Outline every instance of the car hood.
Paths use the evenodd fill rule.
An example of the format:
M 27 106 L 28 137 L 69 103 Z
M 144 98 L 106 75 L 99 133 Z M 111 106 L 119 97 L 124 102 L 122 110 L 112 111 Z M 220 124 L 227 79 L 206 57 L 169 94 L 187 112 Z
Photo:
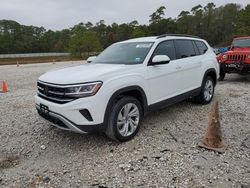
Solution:
M 82 65 L 76 66 L 63 68 L 55 70 L 50 71 L 40 76 L 39 80 L 45 82 L 57 84 L 72 84 L 88 82 L 97 81 L 102 81 L 103 76 L 108 75 L 111 73 L 116 72 L 122 69 L 122 70 L 131 69 L 135 66 L 133 65 L 127 65 L 121 64 L 123 65 L 113 64 L 96 64 L 92 63 L 88 64 L 87 63 Z

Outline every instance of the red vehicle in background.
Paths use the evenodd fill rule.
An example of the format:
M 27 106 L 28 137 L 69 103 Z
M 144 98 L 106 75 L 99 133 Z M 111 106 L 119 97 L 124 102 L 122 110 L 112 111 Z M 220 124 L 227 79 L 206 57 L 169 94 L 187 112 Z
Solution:
M 250 36 L 246 36 L 248 37 L 238 37 L 234 39 L 231 46 L 228 51 L 224 53 L 217 56 L 217 59 L 220 65 L 220 76 L 219 80 L 224 80 L 226 74 L 229 73 L 237 73 L 243 75 L 250 74 Z

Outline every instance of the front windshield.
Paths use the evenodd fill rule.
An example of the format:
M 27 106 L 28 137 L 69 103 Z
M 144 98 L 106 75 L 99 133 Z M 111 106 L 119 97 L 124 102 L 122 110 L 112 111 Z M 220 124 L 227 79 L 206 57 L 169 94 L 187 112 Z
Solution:
M 233 47 L 238 48 L 250 47 L 250 38 L 245 38 L 247 39 L 235 39 L 233 42 Z
M 150 50 L 153 44 L 152 42 L 132 42 L 130 43 L 118 43 L 111 46 L 102 52 L 92 63 L 112 64 L 127 64 L 131 65 L 136 64 L 142 64 Z

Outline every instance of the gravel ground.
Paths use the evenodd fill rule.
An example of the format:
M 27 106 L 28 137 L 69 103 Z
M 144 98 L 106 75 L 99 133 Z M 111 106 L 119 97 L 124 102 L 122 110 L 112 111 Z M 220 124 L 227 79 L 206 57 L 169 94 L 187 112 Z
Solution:
M 229 144 L 227 151 L 223 155 L 198 148 L 197 144 L 201 139 L 207 126 L 210 105 L 204 106 L 196 105 L 185 101 L 168 108 L 155 112 L 144 119 L 141 129 L 135 139 L 129 142 L 120 144 L 114 142 L 102 135 L 82 135 L 63 131 L 51 126 L 37 115 L 34 104 L 34 96 L 36 92 L 36 79 L 46 71 L 58 67 L 75 65 L 83 62 L 64 62 L 66 63 L 22 65 L 18 68 L 14 66 L 0 66 L 0 80 L 6 80 L 10 91 L 6 94 L 0 94 L 0 187 L 97 187 L 101 188 L 110 187 L 226 187 L 250 187 L 250 78 L 237 75 L 227 76 L 225 81 L 218 84 L 215 98 L 219 101 L 220 107 L 222 129 L 224 136 Z

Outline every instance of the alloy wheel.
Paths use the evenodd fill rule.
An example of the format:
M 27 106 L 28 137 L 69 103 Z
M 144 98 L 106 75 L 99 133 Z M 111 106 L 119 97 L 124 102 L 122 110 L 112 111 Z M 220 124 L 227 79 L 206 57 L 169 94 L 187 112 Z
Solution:
M 140 118 L 140 115 L 138 107 L 134 104 L 132 103 L 128 103 L 123 106 L 120 111 L 117 118 L 117 127 L 118 131 L 122 136 L 127 137 L 133 134 L 136 130 L 138 126 Z
M 204 97 L 206 101 L 210 101 L 213 96 L 214 90 L 214 86 L 212 81 L 211 80 L 207 80 L 205 84 L 204 91 Z

